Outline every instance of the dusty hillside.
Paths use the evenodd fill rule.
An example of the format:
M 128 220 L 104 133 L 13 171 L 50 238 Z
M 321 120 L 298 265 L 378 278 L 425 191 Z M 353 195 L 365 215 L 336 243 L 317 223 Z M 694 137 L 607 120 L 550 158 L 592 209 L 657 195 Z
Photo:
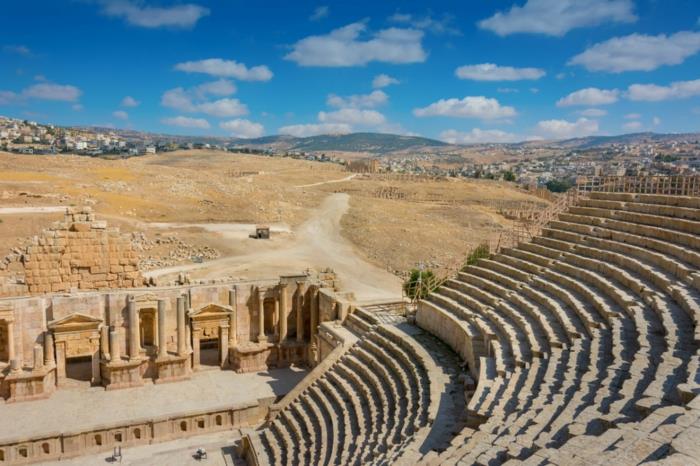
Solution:
M 520 202 L 545 203 L 514 188 L 511 184 L 484 180 L 468 180 L 446 179 L 423 182 L 377 177 L 373 178 L 358 178 L 340 186 L 352 195 L 350 211 L 342 220 L 343 232 L 370 260 L 396 273 L 401 273 L 417 265 L 420 260 L 429 267 L 438 269 L 451 266 L 472 248 L 483 242 L 496 241 L 500 230 L 512 223 L 497 213 L 499 206 L 515 205 Z
M 113 161 L 74 156 L 28 156 L 0 153 L 0 257 L 25 239 L 61 217 L 60 206 L 91 205 L 99 216 L 125 231 L 134 233 L 134 241 L 148 270 L 194 263 L 193 274 L 203 276 L 225 272 L 221 259 L 245 257 L 245 267 L 239 267 L 241 275 L 254 275 L 256 270 L 271 271 L 276 262 L 290 264 L 284 256 L 292 246 L 298 251 L 300 241 L 322 241 L 304 229 L 310 220 L 318 222 L 320 204 L 333 192 L 342 192 L 350 195 L 348 213 L 333 216 L 343 236 L 351 242 L 358 254 L 381 268 L 395 272 L 404 271 L 421 260 L 435 267 L 444 266 L 483 240 L 496 237 L 498 229 L 509 222 L 496 212 L 499 203 L 534 199 L 506 184 L 484 181 L 436 180 L 425 181 L 389 176 L 351 176 L 338 165 L 210 151 L 182 151 Z M 273 242 L 262 242 L 248 239 L 247 235 L 255 223 L 268 223 L 274 226 Z M 27 208 L 52 207 L 53 213 L 29 213 Z M 19 208 L 13 215 L 7 208 Z M 207 261 L 214 261 L 208 271 Z

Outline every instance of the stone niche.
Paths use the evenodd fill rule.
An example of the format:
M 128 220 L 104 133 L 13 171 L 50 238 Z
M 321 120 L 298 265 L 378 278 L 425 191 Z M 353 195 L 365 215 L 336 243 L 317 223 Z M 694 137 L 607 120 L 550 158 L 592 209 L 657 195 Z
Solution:
M 69 384 L 73 381 L 82 382 L 88 382 L 92 385 L 101 384 L 100 357 L 100 329 L 102 325 L 102 319 L 79 313 L 74 313 L 56 321 L 52 321 L 48 326 L 53 335 L 56 357 L 56 381 L 58 386 Z
M 205 366 L 217 366 L 221 368 L 229 368 L 229 338 L 230 324 L 234 309 L 228 305 L 210 303 L 195 311 L 190 311 L 189 315 L 192 337 L 192 364 L 193 370 L 198 370 Z

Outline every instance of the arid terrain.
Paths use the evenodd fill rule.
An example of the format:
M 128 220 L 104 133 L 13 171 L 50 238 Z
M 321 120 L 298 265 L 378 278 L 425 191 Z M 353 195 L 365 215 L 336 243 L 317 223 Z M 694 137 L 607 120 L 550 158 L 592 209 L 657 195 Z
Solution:
M 420 262 L 432 268 L 443 268 L 481 242 L 495 239 L 509 221 L 499 214 L 499 206 L 522 202 L 544 202 L 506 183 L 481 180 L 425 179 L 395 175 L 352 175 L 336 164 L 208 151 L 184 151 L 113 161 L 74 156 L 31 156 L 0 153 L 0 256 L 62 217 L 62 207 L 91 205 L 99 217 L 131 234 L 148 276 L 165 282 L 184 270 L 194 278 L 226 276 L 254 278 L 287 268 L 290 272 L 330 267 L 337 271 L 343 288 L 355 290 L 368 299 L 381 295 L 381 289 L 400 290 L 400 276 Z M 248 238 L 257 223 L 271 225 L 272 237 L 269 241 Z

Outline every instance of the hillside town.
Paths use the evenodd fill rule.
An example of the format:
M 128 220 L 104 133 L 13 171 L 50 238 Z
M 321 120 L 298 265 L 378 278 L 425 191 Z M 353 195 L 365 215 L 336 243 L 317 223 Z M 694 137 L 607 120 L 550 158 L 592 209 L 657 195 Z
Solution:
M 700 173 L 700 138 L 696 135 L 680 135 L 676 138 L 653 139 L 623 143 L 613 142 L 593 147 L 566 147 L 559 143 L 525 144 L 486 144 L 470 147 L 467 155 L 439 151 L 392 154 L 359 154 L 359 162 L 325 152 L 282 149 L 223 139 L 215 142 L 206 142 L 205 138 L 189 138 L 155 135 L 102 128 L 69 128 L 0 116 L 0 150 L 24 154 L 55 154 L 68 153 L 95 157 L 122 158 L 180 150 L 210 149 L 273 157 L 283 157 L 344 165 L 351 171 L 362 173 L 382 172 L 450 177 L 502 179 L 529 186 L 545 186 L 554 182 L 564 182 L 583 176 L 690 175 Z M 480 154 L 496 157 L 499 161 L 478 163 Z

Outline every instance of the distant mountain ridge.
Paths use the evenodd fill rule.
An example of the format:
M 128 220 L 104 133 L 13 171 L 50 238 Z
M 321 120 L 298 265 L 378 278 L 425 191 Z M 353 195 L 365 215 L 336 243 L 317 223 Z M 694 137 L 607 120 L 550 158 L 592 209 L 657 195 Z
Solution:
M 493 143 L 451 144 L 431 138 L 383 133 L 362 132 L 343 134 L 330 134 L 301 137 L 286 135 L 272 135 L 251 139 L 217 136 L 187 136 L 160 134 L 125 129 L 90 127 L 88 128 L 100 132 L 115 132 L 129 139 L 156 140 L 181 143 L 205 143 L 231 146 L 237 148 L 266 149 L 281 151 L 324 152 L 361 152 L 376 155 L 381 155 L 395 152 L 418 151 L 429 153 L 436 150 L 449 151 L 465 147 L 495 146 L 524 147 L 546 146 L 560 149 L 577 150 L 594 149 L 614 145 L 634 144 L 683 140 L 700 141 L 700 133 L 658 133 L 648 132 L 606 136 L 592 136 L 560 140 L 525 141 L 512 143 Z
M 235 144 L 244 147 L 266 146 L 268 148 L 274 148 L 286 150 L 310 152 L 327 151 L 356 152 L 366 152 L 380 154 L 410 149 L 440 147 L 449 146 L 444 142 L 422 137 L 397 135 L 381 133 L 349 133 L 351 134 L 328 135 L 322 135 L 300 138 L 289 136 L 270 136 L 254 139 L 236 139 Z

